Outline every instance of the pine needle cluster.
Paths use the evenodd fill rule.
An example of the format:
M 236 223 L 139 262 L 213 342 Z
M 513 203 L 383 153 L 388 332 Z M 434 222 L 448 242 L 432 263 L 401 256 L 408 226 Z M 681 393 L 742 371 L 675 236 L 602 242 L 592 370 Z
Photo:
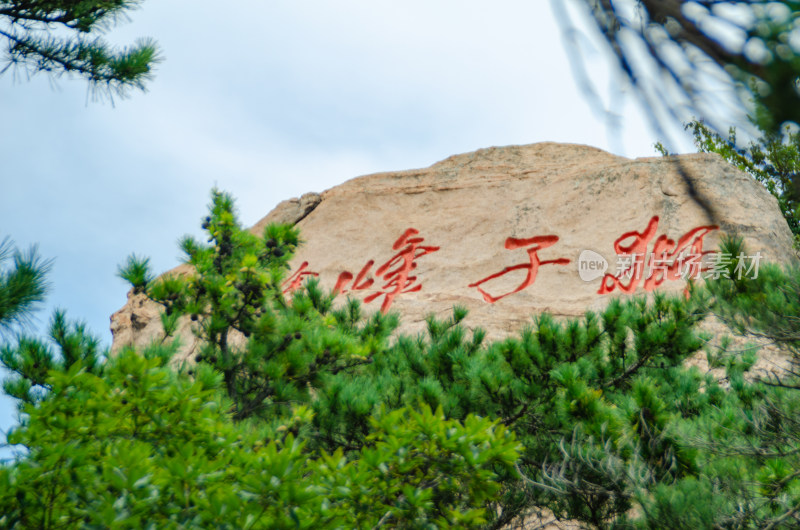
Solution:
M 10 69 L 21 71 L 30 76 L 44 71 L 54 77 L 74 75 L 87 80 L 92 91 L 99 96 L 124 96 L 132 89 L 144 90 L 146 82 L 151 78 L 154 66 L 160 59 L 157 45 L 153 39 L 141 39 L 133 45 L 120 49 L 113 47 L 99 36 L 126 17 L 129 11 L 139 6 L 141 0 L 0 0 L 0 35 L 6 43 L 5 66 L 0 70 L 0 74 Z

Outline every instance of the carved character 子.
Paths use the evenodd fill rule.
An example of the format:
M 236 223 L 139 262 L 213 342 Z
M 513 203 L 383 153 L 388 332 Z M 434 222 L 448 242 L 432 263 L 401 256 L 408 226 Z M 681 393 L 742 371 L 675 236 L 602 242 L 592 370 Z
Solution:
M 524 239 L 508 238 L 505 243 L 505 249 L 514 250 L 519 248 L 528 247 L 527 251 L 529 258 L 529 262 L 507 267 L 501 271 L 469 285 L 469 287 L 475 287 L 482 294 L 485 301 L 492 304 L 505 297 L 523 290 L 535 282 L 540 265 L 552 264 L 563 265 L 570 263 L 570 259 L 562 258 L 540 261 L 537 251 L 550 247 L 559 240 L 558 236 L 552 235 L 547 235 Z M 512 271 L 522 269 L 527 270 L 526 279 L 514 290 L 504 294 L 496 296 L 491 295 L 480 287 L 481 284 L 502 276 Z

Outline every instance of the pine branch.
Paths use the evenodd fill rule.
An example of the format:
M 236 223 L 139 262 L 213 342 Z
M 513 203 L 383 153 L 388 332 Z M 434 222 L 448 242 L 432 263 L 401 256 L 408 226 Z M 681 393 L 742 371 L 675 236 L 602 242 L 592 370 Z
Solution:
M 102 31 L 125 10 L 134 7 L 138 2 L 115 0 L 114 1 L 82 2 L 77 5 L 61 2 L 51 3 L 16 3 L 0 2 L 0 23 L 4 20 L 8 23 L 0 28 L 0 37 L 7 40 L 8 64 L 0 70 L 0 75 L 12 66 L 25 67 L 30 75 L 45 71 L 55 77 L 65 74 L 76 75 L 87 80 L 93 90 L 110 95 L 125 96 L 127 90 L 134 87 L 144 91 L 146 81 L 150 79 L 154 65 L 161 61 L 156 43 L 150 39 L 141 39 L 130 47 L 116 51 L 96 36 L 92 41 L 85 36 Z M 54 29 L 64 27 L 69 33 L 56 35 Z
M 7 271 L 0 270 L 0 332 L 7 331 L 15 324 L 26 324 L 32 311 L 43 301 L 48 289 L 46 277 L 52 265 L 52 261 L 44 261 L 38 256 L 36 247 L 30 248 L 27 253 L 22 253 L 17 250 L 12 250 L 12 243 L 8 238 L 0 242 L 0 264 L 11 256 L 14 265 Z
M 72 23 L 74 19 L 70 18 L 66 14 L 54 17 L 41 16 L 30 13 L 24 13 L 12 8 L 0 8 L 0 16 L 6 16 L 10 18 L 12 24 L 16 24 L 20 21 L 32 21 L 47 24 L 62 24 L 74 30 L 76 26 Z

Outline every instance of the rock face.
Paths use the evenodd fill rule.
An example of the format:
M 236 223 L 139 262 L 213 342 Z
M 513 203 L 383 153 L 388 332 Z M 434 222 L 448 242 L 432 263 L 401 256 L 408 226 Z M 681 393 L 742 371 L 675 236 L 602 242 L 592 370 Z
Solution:
M 519 330 L 544 310 L 565 317 L 603 308 L 613 297 L 659 290 L 679 292 L 685 288 L 684 277 L 703 277 L 714 273 L 715 251 L 723 234 L 743 235 L 749 255 L 759 254 L 761 262 L 788 263 L 794 259 L 791 235 L 775 200 L 763 187 L 715 155 L 701 154 L 628 160 L 588 146 L 543 143 L 532 145 L 482 149 L 475 152 L 453 156 L 426 169 L 375 174 L 356 178 L 319 194 L 310 194 L 282 203 L 252 228 L 259 234 L 270 221 L 297 223 L 305 242 L 294 257 L 287 292 L 315 275 L 324 287 L 364 301 L 365 310 L 398 310 L 404 332 L 422 331 L 426 315 L 448 316 L 455 304 L 468 307 L 467 327 L 483 327 L 493 339 Z M 113 347 L 145 343 L 156 337 L 161 326 L 154 305 L 131 295 L 127 305 L 112 317 Z M 184 331 L 187 353 L 193 340 L 186 327 Z

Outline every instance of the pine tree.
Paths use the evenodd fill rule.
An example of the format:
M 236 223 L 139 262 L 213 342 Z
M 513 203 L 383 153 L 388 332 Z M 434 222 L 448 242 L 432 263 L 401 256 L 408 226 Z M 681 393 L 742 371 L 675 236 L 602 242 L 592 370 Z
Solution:
M 102 40 L 99 35 L 125 17 L 130 10 L 139 6 L 141 0 L 84 0 L 80 1 L 0 0 L 0 35 L 7 43 L 6 57 L 7 63 L 0 72 L 18 68 L 30 75 L 45 71 L 55 78 L 65 74 L 78 76 L 88 81 L 91 89 L 100 95 L 123 96 L 132 88 L 143 90 L 159 57 L 158 48 L 153 39 L 141 39 L 132 46 L 117 50 Z
M 284 282 L 292 252 L 300 242 L 297 230 L 288 226 L 269 225 L 261 238 L 242 229 L 236 217 L 232 197 L 214 190 L 209 214 L 202 225 L 209 235 L 209 246 L 187 237 L 180 244 L 196 274 L 188 276 L 164 276 L 147 284 L 150 277 L 145 260 L 131 256 L 119 275 L 129 280 L 135 289 L 145 289 L 150 297 L 164 306 L 162 321 L 166 336 L 174 334 L 179 318 L 190 319 L 203 345 L 193 361 L 209 364 L 222 373 L 229 396 L 237 406 L 235 418 L 242 419 L 265 414 L 273 415 L 285 403 L 310 400 L 310 389 L 321 387 L 326 376 L 346 373 L 373 362 L 374 356 L 385 350 L 387 338 L 397 325 L 397 319 L 379 314 L 362 323 L 357 308 L 346 311 L 333 311 L 332 294 L 323 292 L 316 283 L 311 283 L 290 298 L 284 292 Z

